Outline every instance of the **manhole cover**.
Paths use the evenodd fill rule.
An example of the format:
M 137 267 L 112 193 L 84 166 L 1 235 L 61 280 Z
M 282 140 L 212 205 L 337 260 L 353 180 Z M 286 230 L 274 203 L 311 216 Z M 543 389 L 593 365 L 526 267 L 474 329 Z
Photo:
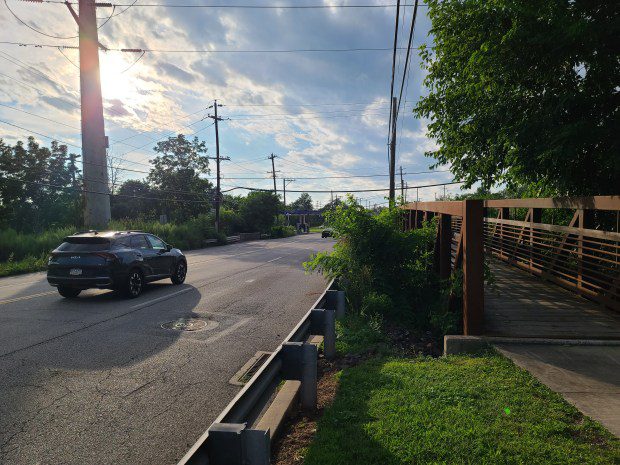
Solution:
M 165 329 L 180 331 L 196 331 L 213 329 L 219 325 L 216 321 L 210 320 L 205 320 L 189 318 L 189 319 L 180 318 L 176 320 L 162 324 L 161 327 Z

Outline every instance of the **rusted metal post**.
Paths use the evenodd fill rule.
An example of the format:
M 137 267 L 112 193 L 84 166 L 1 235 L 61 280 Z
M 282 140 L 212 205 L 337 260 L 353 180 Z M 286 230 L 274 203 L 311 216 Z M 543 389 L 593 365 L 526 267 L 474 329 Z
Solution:
M 451 222 L 452 218 L 451 215 L 441 214 L 439 222 L 439 271 L 440 279 L 445 280 L 449 279 L 451 274 L 451 258 L 452 236 L 452 227 Z
M 465 335 L 474 335 L 481 334 L 483 330 L 484 306 L 484 282 L 483 213 L 483 202 L 479 200 L 464 200 L 463 207 L 462 240 L 463 294 L 463 323 Z
M 577 285 L 578 289 L 583 288 L 583 266 L 584 258 L 583 254 L 584 248 L 584 238 L 583 231 L 580 231 L 577 244 L 578 250 L 578 266 Z M 590 229 L 593 224 L 593 210 L 581 209 L 577 209 L 578 217 L 578 226 L 580 230 L 586 229 Z
M 542 209 L 538 208 L 531 208 L 529 218 L 530 216 L 530 229 L 529 234 L 530 238 L 529 243 L 529 265 L 530 271 L 534 270 L 534 257 L 533 253 L 535 246 L 536 239 L 534 233 L 534 223 L 542 223 Z
M 500 259 L 504 259 L 506 256 L 504 252 L 504 244 L 506 233 L 506 229 L 503 222 L 502 222 L 499 229 L 500 233 Z M 500 210 L 500 216 L 501 220 L 510 220 L 510 209 L 503 206 Z

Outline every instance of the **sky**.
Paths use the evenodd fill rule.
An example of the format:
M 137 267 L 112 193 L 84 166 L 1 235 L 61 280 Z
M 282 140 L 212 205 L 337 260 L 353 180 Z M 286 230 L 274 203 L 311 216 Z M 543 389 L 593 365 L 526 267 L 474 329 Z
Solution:
M 232 160 L 222 162 L 222 190 L 238 187 L 272 188 L 270 153 L 276 154 L 277 190 L 282 189 L 282 178 L 295 179 L 286 186 L 288 203 L 300 195 L 293 191 L 377 189 L 388 188 L 388 132 L 390 85 L 396 7 L 336 8 L 332 5 L 388 5 L 394 0 L 247 0 L 236 2 L 217 0 L 138 0 L 133 7 L 127 8 L 134 0 L 118 0 L 116 8 L 98 8 L 100 42 L 108 48 L 136 48 L 153 50 L 143 54 L 114 51 L 100 52 L 106 133 L 110 140 L 109 156 L 120 169 L 122 179 L 145 178 L 156 142 L 179 132 L 206 142 L 209 156 L 215 156 L 215 134 L 208 108 L 216 98 L 222 106 L 218 115 L 226 119 L 219 124 L 220 152 Z M 47 48 L 0 43 L 0 136 L 10 143 L 38 132 L 37 140 L 48 146 L 51 137 L 71 145 L 69 150 L 80 153 L 80 131 L 78 50 L 56 49 L 55 45 L 77 46 L 77 26 L 63 3 L 36 3 L 14 0 L 5 2 L 36 33 L 13 16 L 2 0 L 0 4 L 0 42 L 53 45 Z M 423 154 L 437 145 L 425 135 L 428 122 L 416 119 L 410 109 L 425 91 L 419 55 L 413 49 L 398 122 L 396 167 L 402 166 L 409 187 L 452 181 L 446 166 L 425 174 L 434 161 Z M 401 8 L 395 92 L 399 92 L 414 1 Z M 426 7 L 419 7 L 413 47 L 432 42 Z M 331 8 L 188 8 L 178 5 L 236 5 L 260 6 L 325 5 Z M 273 52 L 277 50 L 379 48 L 388 50 L 341 52 Z M 356 193 L 363 203 L 384 203 L 387 192 Z M 443 187 L 419 189 L 419 200 L 431 200 L 445 191 Z M 310 193 L 320 205 L 330 200 L 331 194 Z M 459 186 L 447 186 L 447 193 L 459 193 Z M 412 188 L 407 196 L 410 201 L 417 195 Z M 247 191 L 237 189 L 230 193 L 246 195 Z

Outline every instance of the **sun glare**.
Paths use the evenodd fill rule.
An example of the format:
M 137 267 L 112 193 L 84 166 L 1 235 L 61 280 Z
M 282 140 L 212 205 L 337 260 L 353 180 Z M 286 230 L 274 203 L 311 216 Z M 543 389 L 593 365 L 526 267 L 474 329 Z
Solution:
M 104 99 L 117 99 L 124 100 L 136 98 L 137 94 L 136 80 L 132 74 L 132 70 L 124 72 L 131 64 L 134 61 L 127 61 L 123 55 L 115 53 L 102 53 L 100 56 L 100 67 L 102 91 Z

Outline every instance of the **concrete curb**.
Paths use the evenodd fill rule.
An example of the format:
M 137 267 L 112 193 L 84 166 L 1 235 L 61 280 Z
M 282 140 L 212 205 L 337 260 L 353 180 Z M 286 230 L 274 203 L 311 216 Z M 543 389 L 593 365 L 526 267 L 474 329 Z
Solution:
M 469 354 L 476 354 L 488 349 L 495 344 L 524 344 L 547 345 L 589 346 L 620 346 L 620 340 L 604 340 L 570 339 L 538 338 L 492 337 L 494 336 L 475 336 L 453 335 L 446 335 L 444 338 L 444 355 Z
M 283 386 L 279 391 L 269 407 L 255 427 L 259 430 L 269 431 L 271 441 L 277 437 L 287 417 L 299 401 L 299 394 L 301 387 L 301 381 L 291 380 L 285 382 Z

